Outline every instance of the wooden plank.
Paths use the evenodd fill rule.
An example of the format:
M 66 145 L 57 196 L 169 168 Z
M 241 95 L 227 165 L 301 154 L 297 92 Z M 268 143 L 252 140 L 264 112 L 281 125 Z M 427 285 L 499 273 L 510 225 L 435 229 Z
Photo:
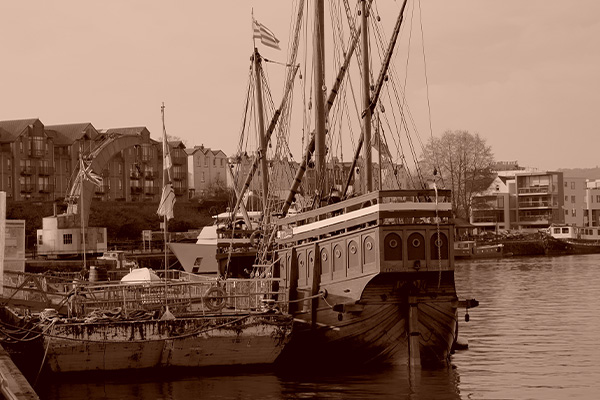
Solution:
M 4 398 L 9 399 L 14 399 L 25 400 L 29 399 L 34 400 L 39 400 L 39 398 L 27 380 L 16 366 L 8 354 L 0 344 L 0 390 Z

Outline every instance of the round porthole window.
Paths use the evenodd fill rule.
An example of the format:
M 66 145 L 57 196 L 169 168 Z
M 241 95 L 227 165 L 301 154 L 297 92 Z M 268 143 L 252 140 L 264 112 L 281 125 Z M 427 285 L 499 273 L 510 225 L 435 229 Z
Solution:
M 435 245 L 440 248 L 442 247 L 443 243 L 444 242 L 440 239 L 436 239 L 438 240 L 435 240 Z
M 341 258 L 341 251 L 338 249 L 336 249 L 334 255 L 335 253 L 335 257 L 337 258 Z
M 371 250 L 373 246 L 372 243 L 372 242 L 369 241 L 368 243 L 367 241 L 365 246 L 367 250 Z
M 396 248 L 398 245 L 398 241 L 394 239 L 391 239 L 389 242 L 389 247 L 392 248 Z
M 322 255 L 322 259 L 323 261 L 327 261 L 328 258 L 327 253 L 323 252 Z
M 412 242 L 413 247 L 417 248 L 418 247 L 421 245 L 421 241 L 418 239 L 414 239 Z
M 353 243 L 349 248 L 351 253 L 354 254 L 356 254 L 357 250 L 356 246 Z

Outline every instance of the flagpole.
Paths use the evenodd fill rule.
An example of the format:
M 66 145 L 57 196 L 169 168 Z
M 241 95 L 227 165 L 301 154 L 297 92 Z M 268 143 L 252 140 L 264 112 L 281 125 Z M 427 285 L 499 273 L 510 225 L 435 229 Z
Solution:
M 168 311 L 167 279 L 168 262 L 167 249 L 167 232 L 168 224 L 167 213 L 163 217 L 163 221 L 164 229 L 163 227 L 164 237 L 164 267 L 165 275 L 164 273 L 165 285 L 165 312 Z M 165 107 L 163 101 L 161 108 L 161 112 L 163 131 L 163 141 L 165 141 L 163 144 L 163 149 L 166 149 L 168 145 L 167 140 L 164 118 L 164 111 Z M 169 172 L 165 165 L 163 165 L 163 173 L 162 183 L 163 190 L 166 185 L 166 174 Z M 166 154 L 163 154 L 163 164 L 165 163 Z
M 80 197 L 79 202 L 81 222 L 82 234 L 82 239 L 83 259 L 84 271 L 87 267 L 86 258 L 85 233 L 85 229 L 84 206 L 83 208 L 84 201 L 83 197 L 84 193 L 84 181 L 85 183 L 84 175 L 81 175 L 80 188 Z M 80 150 L 80 165 L 81 173 L 85 172 L 84 171 L 83 156 Z

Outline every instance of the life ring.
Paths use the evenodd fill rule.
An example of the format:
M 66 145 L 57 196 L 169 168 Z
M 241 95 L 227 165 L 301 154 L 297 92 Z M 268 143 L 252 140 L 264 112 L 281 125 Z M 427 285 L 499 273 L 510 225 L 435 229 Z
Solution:
M 207 290 L 204 296 L 204 305 L 211 311 L 220 311 L 225 306 L 226 298 L 226 293 L 222 288 L 217 286 L 213 286 Z
M 262 239 L 262 231 L 258 230 L 255 230 L 251 235 L 249 239 L 250 245 L 256 248 L 258 248 L 260 240 Z

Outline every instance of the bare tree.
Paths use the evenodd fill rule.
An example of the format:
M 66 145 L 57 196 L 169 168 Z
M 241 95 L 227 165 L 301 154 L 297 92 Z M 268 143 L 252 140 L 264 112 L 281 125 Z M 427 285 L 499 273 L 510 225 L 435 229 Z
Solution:
M 453 131 L 448 130 L 439 138 L 432 137 L 423 150 L 422 159 L 419 164 L 425 178 L 435 178 L 437 182 L 441 181 L 446 188 L 452 189 L 452 201 L 454 214 L 458 217 L 468 218 L 470 214 L 473 195 L 486 189 L 491 183 L 493 179 L 493 174 L 490 167 L 494 160 L 491 147 L 486 144 L 485 139 L 481 138 L 477 133 L 473 135 L 466 131 L 459 130 Z

